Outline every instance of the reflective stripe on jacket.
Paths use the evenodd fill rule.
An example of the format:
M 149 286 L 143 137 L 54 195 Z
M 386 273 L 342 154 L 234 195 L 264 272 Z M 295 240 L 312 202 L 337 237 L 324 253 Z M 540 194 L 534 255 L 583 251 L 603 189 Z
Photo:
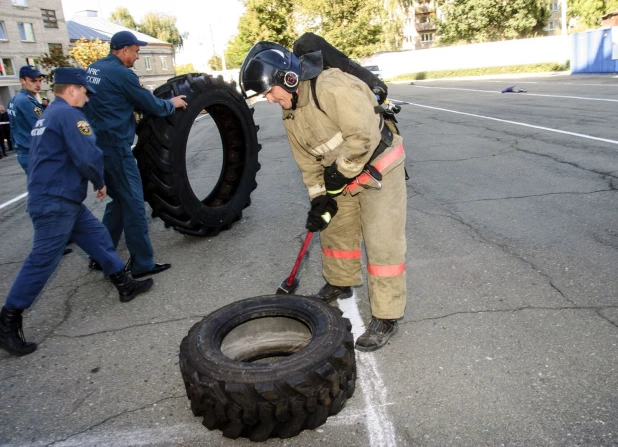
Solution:
M 327 69 L 318 76 L 316 84 L 316 92 L 321 109 L 317 107 L 312 98 L 310 81 L 303 81 L 299 84 L 297 110 L 283 110 L 283 119 L 294 158 L 300 168 L 304 182 L 308 190 L 310 199 L 325 193 L 323 174 L 325 168 L 336 162 L 339 170 L 346 177 L 353 178 L 359 175 L 381 140 L 380 123 L 380 115 L 373 110 L 378 104 L 374 94 L 363 81 L 338 69 Z M 396 134 L 391 147 L 387 149 L 370 164 L 375 165 L 404 141 Z M 381 173 L 385 175 L 404 161 L 405 155 L 402 151 Z M 352 194 L 360 192 L 357 188 Z

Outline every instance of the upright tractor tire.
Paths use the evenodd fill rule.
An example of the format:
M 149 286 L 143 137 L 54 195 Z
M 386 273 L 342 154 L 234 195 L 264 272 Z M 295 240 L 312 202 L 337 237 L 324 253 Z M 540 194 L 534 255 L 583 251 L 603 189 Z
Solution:
M 142 178 L 145 200 L 151 205 L 153 217 L 159 217 L 169 226 L 182 233 L 197 236 L 210 236 L 228 228 L 242 217 L 242 210 L 250 205 L 250 194 L 257 187 L 256 174 L 259 169 L 258 152 L 261 147 L 258 143 L 257 134 L 258 129 L 253 120 L 253 110 L 249 108 L 241 94 L 236 90 L 235 83 L 225 83 L 221 77 L 215 78 L 205 74 L 189 74 L 175 77 L 154 91 L 155 96 L 166 99 L 179 95 L 186 95 L 187 110 L 177 109 L 175 114 L 167 117 L 147 116 L 140 124 L 137 131 L 138 139 L 134 152 Z M 217 126 L 223 148 L 223 159 L 215 187 L 204 197 L 198 197 L 192 188 L 188 178 L 186 158 L 188 137 L 195 120 L 205 110 Z M 204 149 L 212 142 L 202 141 Z
M 180 367 L 193 414 L 203 417 L 203 425 L 212 430 L 220 429 L 227 438 L 246 437 L 253 441 L 264 441 L 270 437 L 290 438 L 305 429 L 315 429 L 324 423 L 328 416 L 338 414 L 355 391 L 356 369 L 353 337 L 349 320 L 342 317 L 340 310 L 313 298 L 294 296 L 269 295 L 242 300 L 226 306 L 212 313 L 192 327 L 180 346 Z

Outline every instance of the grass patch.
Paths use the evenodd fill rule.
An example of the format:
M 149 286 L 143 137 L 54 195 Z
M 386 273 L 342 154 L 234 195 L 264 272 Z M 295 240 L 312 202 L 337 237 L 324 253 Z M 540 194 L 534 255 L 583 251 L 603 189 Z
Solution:
M 433 71 L 425 71 L 400 75 L 387 79 L 387 81 L 393 81 L 416 80 L 476 76 L 503 74 L 532 73 L 543 72 L 557 72 L 569 70 L 569 61 L 566 65 L 555 63 L 532 64 L 508 66 L 490 67 L 466 69 L 445 70 Z

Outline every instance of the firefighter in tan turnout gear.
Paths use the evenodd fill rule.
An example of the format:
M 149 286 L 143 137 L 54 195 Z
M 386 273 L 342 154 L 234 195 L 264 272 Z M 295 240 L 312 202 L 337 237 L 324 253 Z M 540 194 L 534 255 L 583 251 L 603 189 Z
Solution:
M 319 52 L 297 57 L 285 48 L 270 42 L 258 42 L 248 53 L 240 72 L 241 87 L 247 96 L 263 95 L 270 103 L 278 103 L 283 108 L 283 120 L 293 155 L 301 171 L 311 202 L 307 220 L 307 230 L 321 232 L 323 275 L 327 282 L 316 297 L 328 302 L 353 296 L 352 287 L 362 285 L 361 258 L 361 243 L 364 239 L 368 262 L 368 285 L 372 317 L 366 332 L 357 339 L 356 348 L 362 351 L 371 351 L 381 348 L 397 330 L 397 320 L 403 317 L 406 303 L 405 251 L 406 196 L 402 137 L 392 134 L 384 123 L 375 95 L 363 81 L 338 69 L 323 69 Z

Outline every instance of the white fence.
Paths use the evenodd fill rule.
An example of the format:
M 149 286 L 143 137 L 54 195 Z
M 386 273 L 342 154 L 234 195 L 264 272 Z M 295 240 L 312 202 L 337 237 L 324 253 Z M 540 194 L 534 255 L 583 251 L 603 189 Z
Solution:
M 364 65 L 378 65 L 382 71 L 385 78 L 403 74 L 426 71 L 489 67 L 542 63 L 564 63 L 570 58 L 570 49 L 569 40 L 561 35 L 529 39 L 515 40 L 417 50 L 383 53 L 377 54 L 363 61 Z

